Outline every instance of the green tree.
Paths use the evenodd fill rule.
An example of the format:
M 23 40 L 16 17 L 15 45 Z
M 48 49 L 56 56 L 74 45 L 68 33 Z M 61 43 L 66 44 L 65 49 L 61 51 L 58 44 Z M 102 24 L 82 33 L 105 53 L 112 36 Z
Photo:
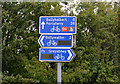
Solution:
M 29 2 L 23 3 L 19 3 L 5 2 L 3 3 L 2 4 L 2 17 L 3 29 L 2 27 L 3 35 L 3 63 L 2 61 L 3 67 L 3 73 L 6 73 L 7 71 L 7 76 L 12 76 L 17 77 L 15 76 L 20 75 L 20 77 L 27 78 L 31 78 L 36 80 L 40 80 L 40 82 L 55 81 L 52 79 L 56 78 L 55 72 L 51 73 L 49 72 L 53 71 L 55 70 L 51 70 L 53 68 L 47 67 L 50 66 L 54 66 L 55 62 L 54 64 L 50 63 L 43 63 L 39 62 L 39 51 L 40 45 L 39 47 L 38 40 L 39 36 L 40 36 L 38 32 L 39 28 L 39 17 L 42 16 L 49 16 L 49 15 L 53 16 L 57 15 L 58 16 L 62 14 L 62 13 L 60 10 L 61 6 L 57 3 L 46 2 L 40 3 L 27 3 Z M 54 6 L 54 11 L 52 8 L 51 10 L 51 5 Z M 37 59 L 35 63 L 33 60 L 33 59 Z M 50 70 L 50 71 L 48 70 L 46 70 L 50 68 Z M 50 80 L 51 76 L 53 78 Z M 2 79 L 4 79 L 5 77 Z M 46 76 L 47 75 L 49 76 Z
M 18 3 L 6 2 L 2 3 L 2 20 L 3 26 L 2 30 L 3 34 L 2 42 L 3 50 L 2 48 L 3 56 L 3 63 L 2 61 L 3 69 L 3 82 L 5 83 L 16 82 L 37 82 L 41 83 L 48 82 L 56 82 L 57 78 L 57 72 L 56 63 L 44 62 L 39 62 L 39 49 L 40 47 L 38 43 L 39 33 L 38 34 L 39 26 L 39 17 L 42 16 L 76 16 L 77 18 L 77 35 L 76 33 L 77 39 L 77 46 L 74 50 L 76 54 L 76 56 L 71 63 L 62 63 L 62 82 L 72 82 L 81 83 L 85 82 L 93 84 L 95 83 L 108 82 L 118 82 L 119 80 L 119 70 L 120 70 L 118 65 L 119 63 L 118 58 L 120 46 L 119 42 L 120 42 L 119 38 L 120 36 L 120 31 L 118 27 L 119 20 L 118 13 L 119 15 L 118 9 L 119 11 L 118 3 L 109 3 L 87 2 L 89 3 L 84 2 L 80 2 L 76 8 L 76 11 L 78 11 L 78 15 L 75 15 L 73 11 L 69 14 L 66 12 L 71 9 L 67 9 L 65 11 L 61 11 L 61 7 L 63 7 L 57 3 L 49 2 L 33 3 Z M 69 3 L 65 3 L 65 5 L 69 5 Z M 53 10 L 51 7 L 52 5 L 54 8 Z M 76 6 L 74 5 L 73 5 L 74 8 Z M 72 11 L 72 6 L 71 8 Z
M 76 53 L 77 55 L 74 60 L 74 61 L 69 64 L 65 63 L 65 65 L 63 65 L 68 67 L 63 70 L 65 71 L 63 77 L 64 77 L 63 81 L 67 81 L 68 82 L 70 81 L 79 83 L 79 82 L 83 83 L 84 82 L 91 82 L 92 84 L 98 82 L 118 82 L 119 80 L 118 76 L 119 78 L 118 72 L 119 74 L 118 57 L 118 52 L 119 48 L 116 46 L 120 46 L 118 44 L 119 39 L 118 18 L 118 3 L 99 3 L 94 2 L 90 3 L 79 3 L 79 4 L 76 10 L 80 10 L 80 12 L 77 16 L 77 50 L 76 48 L 77 53 Z M 114 5 L 114 9 L 113 7 Z M 96 13 L 95 11 L 96 9 Z

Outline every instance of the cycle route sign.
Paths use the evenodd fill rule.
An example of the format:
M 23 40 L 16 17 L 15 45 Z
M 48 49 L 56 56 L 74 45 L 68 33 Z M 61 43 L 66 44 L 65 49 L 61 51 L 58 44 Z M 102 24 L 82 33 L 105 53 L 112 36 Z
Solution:
M 38 41 L 42 48 L 43 47 L 73 47 L 73 35 L 43 35 L 45 34 L 41 35 L 39 39 L 38 40 Z
M 72 51 L 71 49 L 62 49 L 48 48 L 40 48 L 40 52 L 39 55 L 40 53 L 39 60 L 41 61 L 45 61 L 58 62 L 68 62 L 72 60 L 75 55 Z
M 70 17 L 66 16 L 61 16 L 63 17 L 59 16 L 41 16 L 39 20 L 39 32 L 40 34 L 44 34 L 48 33 L 46 34 L 51 33 L 65 33 L 68 34 L 66 33 L 71 34 L 76 34 L 76 17 L 74 16 L 68 16 Z

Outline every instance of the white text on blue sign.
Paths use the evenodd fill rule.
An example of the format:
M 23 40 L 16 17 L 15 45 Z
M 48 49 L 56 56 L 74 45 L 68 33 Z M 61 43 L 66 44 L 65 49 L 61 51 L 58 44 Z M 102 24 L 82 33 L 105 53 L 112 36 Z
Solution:
M 76 17 L 74 16 L 70 17 L 64 16 L 66 17 L 59 17 L 61 16 L 55 17 L 56 16 L 52 17 L 53 16 L 49 17 L 48 16 L 46 17 L 41 16 L 40 19 L 40 24 L 39 22 L 40 26 L 39 32 L 40 34 L 45 33 L 67 33 L 76 34 Z
M 73 45 L 73 35 L 41 35 L 38 41 L 39 41 L 39 42 L 42 48 L 43 47 L 72 47 Z
M 49 61 L 58 62 L 62 62 L 69 61 L 67 62 L 71 61 L 74 56 L 74 55 L 71 49 L 58 49 L 48 48 L 50 49 L 46 48 L 41 48 L 40 51 L 40 59 L 39 57 L 40 61 Z

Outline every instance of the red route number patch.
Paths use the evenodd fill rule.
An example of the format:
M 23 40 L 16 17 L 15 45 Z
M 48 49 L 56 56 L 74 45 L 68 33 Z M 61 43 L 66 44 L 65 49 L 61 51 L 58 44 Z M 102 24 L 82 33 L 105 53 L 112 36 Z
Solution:
M 61 27 L 61 31 L 67 31 L 67 27 Z

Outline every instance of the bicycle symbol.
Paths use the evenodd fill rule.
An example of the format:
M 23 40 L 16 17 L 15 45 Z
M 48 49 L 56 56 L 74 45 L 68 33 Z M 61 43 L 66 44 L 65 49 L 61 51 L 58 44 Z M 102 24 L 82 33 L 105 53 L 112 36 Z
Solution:
M 55 46 L 58 44 L 53 40 L 54 41 L 50 40 L 47 44 L 49 47 L 51 44 Z
M 57 60 L 61 58 L 61 60 L 64 60 L 65 58 L 66 57 L 62 56 L 62 54 L 56 54 L 58 55 L 54 57 L 56 61 Z
M 57 25 L 55 29 L 55 26 L 52 26 L 54 27 L 50 29 L 51 32 L 58 31 L 56 32 L 60 32 L 60 30 Z

